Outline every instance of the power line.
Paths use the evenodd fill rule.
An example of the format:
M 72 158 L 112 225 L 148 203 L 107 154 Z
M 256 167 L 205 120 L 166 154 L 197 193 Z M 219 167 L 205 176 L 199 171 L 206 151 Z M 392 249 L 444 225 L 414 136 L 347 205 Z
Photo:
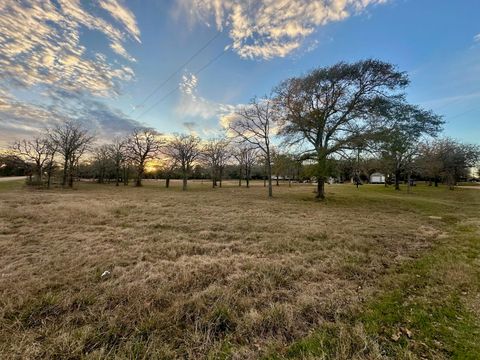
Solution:
M 150 98 L 164 86 L 177 74 L 186 66 L 197 56 L 204 50 L 216 39 L 222 34 L 218 31 L 215 36 L 214 36 L 209 40 L 198 50 L 192 55 L 167 78 L 151 91 L 143 101 L 139 104 L 131 111 L 130 115 L 138 108 L 142 107 Z
M 138 120 L 143 116 L 170 96 L 175 92 L 182 86 L 179 83 L 176 87 L 171 90 L 139 115 L 135 120 Z M 226 47 L 225 49 L 203 66 L 192 75 L 196 75 L 195 76 L 199 74 L 207 68 L 225 54 L 228 49 Z
M 460 99 L 457 99 L 433 109 L 436 113 L 437 112 L 443 109 L 447 108 L 451 106 L 459 103 L 465 100 L 467 100 L 463 98 L 458 98 Z
M 472 108 L 468 110 L 456 115 L 452 117 L 448 117 L 447 115 L 447 119 L 450 120 L 455 119 L 467 114 L 475 111 L 480 109 L 480 108 L 476 107 L 477 108 Z

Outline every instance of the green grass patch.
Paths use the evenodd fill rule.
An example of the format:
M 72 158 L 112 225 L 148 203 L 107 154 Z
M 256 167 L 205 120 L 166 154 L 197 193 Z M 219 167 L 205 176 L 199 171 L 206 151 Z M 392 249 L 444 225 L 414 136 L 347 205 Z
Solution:
M 9 191 L 18 190 L 25 186 L 25 180 L 11 180 L 7 181 L 0 181 L 0 192 L 5 192 Z
M 480 257 L 480 230 L 476 219 L 480 218 L 477 195 L 464 191 L 446 192 L 441 199 L 432 194 L 440 189 L 419 187 L 415 193 L 407 194 L 392 193 L 384 188 L 377 192 L 366 186 L 362 191 L 367 192 L 367 200 L 373 204 L 382 197 L 397 197 L 398 208 L 410 208 L 421 216 L 440 215 L 437 226 L 448 235 L 442 239 L 432 251 L 418 259 L 391 270 L 382 280 L 379 288 L 371 300 L 354 310 L 344 318 L 326 324 L 309 336 L 294 343 L 285 350 L 269 357 L 274 358 L 328 359 L 345 358 L 364 358 L 375 357 L 376 348 L 382 356 L 398 359 L 422 358 L 477 359 L 480 353 L 480 321 L 473 311 L 470 299 L 480 292 L 480 269 L 477 262 Z M 357 325 L 364 329 L 364 336 L 356 337 L 352 330 Z

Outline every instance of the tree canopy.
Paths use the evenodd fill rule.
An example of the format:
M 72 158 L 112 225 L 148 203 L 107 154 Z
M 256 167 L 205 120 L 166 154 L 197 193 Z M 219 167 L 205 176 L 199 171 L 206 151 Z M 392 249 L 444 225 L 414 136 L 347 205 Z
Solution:
M 327 173 L 327 159 L 330 155 L 340 153 L 355 148 L 357 144 L 373 138 L 393 124 L 405 122 L 410 114 L 403 114 L 399 117 L 395 116 L 400 112 L 408 110 L 423 113 L 420 109 L 406 104 L 402 90 L 410 83 L 407 74 L 398 70 L 394 65 L 382 61 L 370 59 L 351 63 L 341 62 L 329 67 L 318 68 L 301 77 L 291 78 L 281 83 L 276 89 L 276 103 L 282 115 L 281 132 L 290 144 L 303 147 L 304 151 L 317 161 L 316 174 L 318 179 L 317 198 L 324 198 L 324 184 Z

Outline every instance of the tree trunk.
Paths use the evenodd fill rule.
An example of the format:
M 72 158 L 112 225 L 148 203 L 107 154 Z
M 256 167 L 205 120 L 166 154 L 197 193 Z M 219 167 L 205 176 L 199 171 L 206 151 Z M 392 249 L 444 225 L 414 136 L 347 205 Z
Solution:
M 141 187 L 142 185 L 142 180 L 144 173 L 144 164 L 142 163 L 140 163 L 138 167 L 137 174 L 137 176 L 135 184 L 136 187 Z
M 73 188 L 73 184 L 74 172 L 75 164 L 74 160 L 71 160 L 69 165 L 68 168 L 68 186 L 71 188 Z
M 42 178 L 43 173 L 43 169 L 41 165 L 38 162 L 36 165 L 36 170 L 39 182 L 39 184 L 40 184 L 44 185 L 42 184 L 43 176 Z
M 182 168 L 183 182 L 182 190 L 185 191 L 187 190 L 187 186 L 188 176 L 187 169 L 188 168 L 184 167 Z
M 120 178 L 120 167 L 118 164 L 116 167 L 116 186 L 119 186 Z
M 184 173 L 183 178 L 183 185 L 182 190 L 185 191 L 187 190 L 187 177 L 186 173 Z
M 47 175 L 47 189 L 50 189 L 51 185 L 51 172 L 49 171 Z
M 128 186 L 129 182 L 129 170 L 127 166 L 126 165 L 123 169 L 123 182 L 124 186 Z
M 141 187 L 142 185 L 142 177 L 140 173 L 139 173 L 136 179 L 135 184 L 136 187 Z
M 397 170 L 395 170 L 395 190 L 400 190 L 400 172 L 397 168 Z
M 68 158 L 66 155 L 64 158 L 64 159 L 63 177 L 62 178 L 62 186 L 66 186 L 67 182 L 67 178 L 68 164 Z
M 70 172 L 69 178 L 68 185 L 70 188 L 73 188 L 73 172 Z
M 327 173 L 327 169 L 326 156 L 323 151 L 324 150 L 318 151 L 317 177 L 317 191 L 316 198 L 322 200 L 325 198 L 325 178 Z
M 455 188 L 456 183 L 455 179 L 453 175 L 449 175 L 448 178 L 449 189 L 452 190 L 456 189 Z
M 268 169 L 267 167 L 268 175 L 268 195 L 270 198 L 273 197 L 272 179 L 272 169 L 270 159 L 268 159 Z
M 325 199 L 325 181 L 323 177 L 321 178 L 319 178 L 317 184 L 317 193 L 316 198 L 321 200 Z
M 165 186 L 167 188 L 169 188 L 170 182 L 170 176 L 168 175 L 167 174 Z
M 237 186 L 241 187 L 242 185 L 242 181 L 243 165 L 240 165 L 239 172 L 239 185 Z

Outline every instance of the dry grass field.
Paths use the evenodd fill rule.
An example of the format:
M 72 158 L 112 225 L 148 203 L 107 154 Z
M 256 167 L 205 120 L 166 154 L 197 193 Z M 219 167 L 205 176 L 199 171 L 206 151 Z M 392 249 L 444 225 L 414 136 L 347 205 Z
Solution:
M 373 359 L 390 358 L 417 359 L 478 358 L 480 329 L 480 192 L 466 189 L 453 191 L 418 186 L 410 193 L 377 186 L 332 185 L 327 187 L 328 199 L 322 203 L 313 200 L 313 186 L 307 185 L 274 187 L 274 199 L 268 200 L 261 182 L 249 189 L 230 183 L 220 189 L 211 189 L 209 183 L 192 183 L 188 192 L 181 192 L 178 183 L 166 190 L 161 182 L 150 181 L 142 188 L 80 183 L 76 189 L 43 191 L 26 189 L 21 182 L 0 184 L 0 358 L 43 359 L 101 359 L 105 358 L 144 359 L 202 358 L 265 359 Z

